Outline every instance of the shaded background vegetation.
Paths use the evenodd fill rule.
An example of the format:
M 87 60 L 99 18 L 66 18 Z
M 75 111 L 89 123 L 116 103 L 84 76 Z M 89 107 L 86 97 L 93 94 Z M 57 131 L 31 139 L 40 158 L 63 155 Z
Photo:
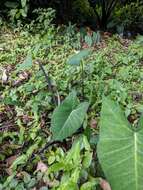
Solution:
M 1 15 L 7 19 L 11 18 L 14 21 L 18 21 L 21 17 L 25 19 L 25 22 L 32 18 L 34 18 L 37 16 L 33 12 L 34 9 L 41 8 L 46 8 L 50 7 L 56 10 L 56 18 L 55 22 L 59 24 L 68 24 L 70 21 L 77 24 L 81 26 L 85 25 L 90 27 L 95 30 L 97 29 L 123 32 L 124 30 L 129 31 L 133 33 L 143 33 L 143 1 L 139 0 L 81 0 L 26 0 L 22 1 L 18 0 L 5 1 L 1 0 Z

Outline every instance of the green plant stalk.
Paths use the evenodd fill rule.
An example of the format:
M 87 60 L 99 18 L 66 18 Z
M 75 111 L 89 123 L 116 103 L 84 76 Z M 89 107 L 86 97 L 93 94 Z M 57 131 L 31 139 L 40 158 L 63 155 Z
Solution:
M 84 100 L 84 63 L 82 59 L 80 66 L 81 66 L 81 88 L 82 100 Z

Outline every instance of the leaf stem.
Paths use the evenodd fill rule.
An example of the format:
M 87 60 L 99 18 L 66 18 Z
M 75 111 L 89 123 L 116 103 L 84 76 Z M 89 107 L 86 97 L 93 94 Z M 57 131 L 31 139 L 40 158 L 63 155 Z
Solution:
M 81 64 L 81 83 L 82 87 L 81 85 L 82 91 L 82 100 L 84 100 L 84 64 L 82 59 Z
M 52 94 L 52 98 L 55 105 L 56 107 L 57 105 L 57 101 L 55 97 L 55 92 L 52 86 L 51 80 L 49 76 L 46 72 L 43 66 L 40 62 L 41 61 L 37 61 L 37 63 L 38 63 L 41 70 L 42 70 L 46 80 L 48 89 Z

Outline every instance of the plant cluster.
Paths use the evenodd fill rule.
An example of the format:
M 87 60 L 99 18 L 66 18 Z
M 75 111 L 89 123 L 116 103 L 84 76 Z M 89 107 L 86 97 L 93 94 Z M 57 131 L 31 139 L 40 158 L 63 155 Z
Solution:
M 83 0 L 56 0 L 52 1 L 44 0 L 33 0 L 35 1 L 29 0 L 10 0 L 3 3 L 3 7 L 2 5 L 0 13 L 1 11 L 0 17 L 3 13 L 7 17 L 11 19 L 11 22 L 16 23 L 24 19 L 26 23 L 30 18 L 37 18 L 37 13 L 32 11 L 36 8 L 45 8 L 45 9 L 50 7 L 56 10 L 56 22 L 59 23 L 66 23 L 66 24 L 70 21 L 76 23 L 80 25 L 88 25 L 95 29 L 106 30 L 110 30 L 119 31 L 119 27 L 123 30 L 132 30 L 137 33 L 143 33 L 142 25 L 143 21 L 143 5 L 142 1 L 134 0 L 135 1 L 121 0 Z
M 52 19 L 54 15 L 54 11 L 50 9 L 47 13 L 44 8 L 38 11 L 39 17 L 28 25 L 20 26 L 13 31 L 4 25 L 1 29 L 0 42 L 0 135 L 0 189 L 5 190 L 45 190 L 49 189 L 54 190 L 90 190 L 101 189 L 124 190 L 122 189 L 138 190 L 142 188 L 142 117 L 139 117 L 143 112 L 143 37 L 139 36 L 135 41 L 121 39 L 117 34 L 110 37 L 98 32 L 96 33 L 88 31 L 78 30 L 74 25 L 55 27 L 52 23 Z M 109 181 L 110 185 L 103 178 Z

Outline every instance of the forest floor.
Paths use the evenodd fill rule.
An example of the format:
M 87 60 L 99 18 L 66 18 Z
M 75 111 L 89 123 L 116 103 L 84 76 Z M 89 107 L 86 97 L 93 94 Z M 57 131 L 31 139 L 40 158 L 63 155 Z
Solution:
M 29 189 L 33 190 L 44 189 L 60 189 L 62 173 L 60 169 L 45 175 L 45 171 L 55 163 L 58 163 L 67 156 L 73 142 L 76 138 L 76 134 L 64 141 L 51 144 L 47 147 L 47 143 L 51 142 L 52 133 L 50 129 L 52 112 L 56 107 L 52 100 L 52 94 L 47 87 L 47 82 L 43 73 L 37 62 L 42 64 L 46 72 L 50 76 L 52 87 L 59 94 L 54 96 L 61 102 L 73 89 L 77 92 L 77 96 L 81 99 L 82 93 L 82 82 L 80 68 L 79 66 L 75 67 L 68 64 L 68 59 L 79 51 L 80 42 L 79 37 L 79 33 L 75 30 L 71 36 L 67 31 L 60 33 L 52 33 L 49 31 L 42 37 L 38 34 L 34 34 L 24 31 L 13 31 L 4 26 L 0 32 L 0 189 L 14 190 Z M 140 36 L 133 40 L 123 39 L 116 35 L 112 35 L 105 33 L 101 37 L 101 41 L 97 44 L 91 47 L 92 52 L 84 61 L 84 99 L 90 102 L 90 106 L 86 123 L 88 130 L 83 134 L 90 133 L 89 143 L 91 147 L 89 151 L 93 151 L 93 155 L 89 170 L 85 171 L 94 177 L 103 175 L 99 168 L 96 156 L 96 145 L 98 140 L 100 112 L 103 95 L 108 95 L 113 99 L 119 102 L 124 110 L 126 116 L 131 123 L 135 125 L 139 117 L 143 112 L 143 37 Z M 79 176 L 79 187 L 83 182 L 83 176 Z M 82 48 L 89 48 L 87 44 L 83 42 Z M 70 177 L 73 171 L 65 169 L 66 173 L 70 172 Z M 80 155 L 83 156 L 81 151 Z

